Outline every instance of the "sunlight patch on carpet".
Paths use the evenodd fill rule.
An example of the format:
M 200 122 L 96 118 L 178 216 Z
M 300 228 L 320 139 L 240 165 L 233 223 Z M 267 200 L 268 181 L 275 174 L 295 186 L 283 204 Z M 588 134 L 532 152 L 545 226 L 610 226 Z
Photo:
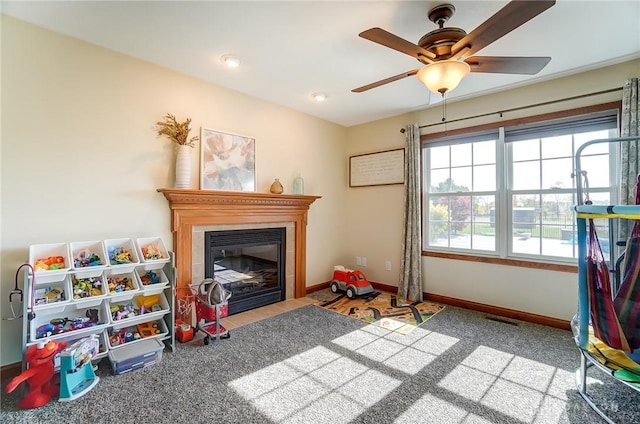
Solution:
M 272 421 L 278 423 L 348 423 L 374 404 L 384 398 L 392 391 L 400 385 L 400 381 L 348 358 L 322 346 L 311 349 L 232 381 L 228 385 L 240 395 L 251 402 L 257 409 Z
M 409 335 L 400 335 L 395 332 L 371 324 L 362 328 L 343 335 L 331 341 L 337 345 L 392 368 L 410 375 L 416 374 L 459 341 L 459 339 L 419 328 Z
M 350 299 L 343 293 L 333 293 L 327 289 L 309 295 L 317 300 L 316 305 L 341 314 L 402 334 L 408 334 L 439 312 L 444 309 L 445 306 L 425 301 L 419 302 L 407 301 L 394 294 L 383 292 L 375 292 L 371 295 Z

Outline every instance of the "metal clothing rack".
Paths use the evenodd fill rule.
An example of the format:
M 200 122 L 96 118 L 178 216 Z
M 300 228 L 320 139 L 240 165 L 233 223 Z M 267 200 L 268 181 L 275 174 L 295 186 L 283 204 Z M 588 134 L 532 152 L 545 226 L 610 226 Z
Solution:
M 576 341 L 581 353 L 580 367 L 576 372 L 576 383 L 577 389 L 582 398 L 607 422 L 611 424 L 616 424 L 594 401 L 588 393 L 587 388 L 587 369 L 593 366 L 609 375 L 618 381 L 640 392 L 640 385 L 635 385 L 620 379 L 613 373 L 616 369 L 603 364 L 588 350 L 589 342 L 589 330 L 590 322 L 588 284 L 587 279 L 587 219 L 631 219 L 636 220 L 640 219 L 640 205 L 588 205 L 583 203 L 583 172 L 581 168 L 581 154 L 586 147 L 599 143 L 610 143 L 640 141 L 640 136 L 600 139 L 587 142 L 578 149 L 575 156 L 576 162 L 576 178 L 578 205 L 574 207 L 576 214 L 578 253 L 578 304 Z M 613 255 L 611 251 L 609 260 L 610 270 L 614 270 Z M 609 226 L 610 240 L 613 239 L 612 226 Z

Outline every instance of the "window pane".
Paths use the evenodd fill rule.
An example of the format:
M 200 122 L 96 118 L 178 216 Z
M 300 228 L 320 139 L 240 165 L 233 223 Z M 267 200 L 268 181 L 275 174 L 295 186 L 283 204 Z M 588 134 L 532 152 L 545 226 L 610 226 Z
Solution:
M 452 180 L 451 189 L 452 192 L 470 192 L 472 185 L 472 167 L 463 167 L 461 168 L 451 168 L 451 176 Z
M 566 136 L 551 137 L 545 138 L 541 140 L 541 148 L 542 158 L 551 158 L 568 157 L 572 157 L 574 153 L 572 146 L 572 135 L 564 135 Z
M 513 163 L 513 189 L 515 190 L 540 189 L 540 176 L 539 161 L 529 161 L 523 162 Z
M 581 165 L 582 170 L 587 172 L 586 176 L 588 181 L 589 187 L 594 188 L 601 187 L 607 187 L 610 185 L 609 178 L 609 166 L 608 155 L 599 155 L 595 156 L 587 156 L 582 158 Z
M 473 206 L 472 227 L 472 248 L 478 250 L 496 251 L 496 231 L 494 223 L 491 219 L 491 210 L 495 211 L 495 196 L 474 196 L 472 199 Z
M 471 142 L 466 144 L 454 145 L 451 146 L 451 166 L 464 166 L 472 164 L 472 146 Z
M 475 165 L 482 164 L 495 164 L 496 160 L 495 141 L 491 140 L 492 141 L 473 143 L 473 162 Z
M 541 164 L 542 166 L 542 184 L 540 188 L 544 189 L 557 188 L 571 188 L 573 185 L 573 180 L 571 176 L 573 165 L 573 161 L 571 157 L 564 159 L 559 159 L 543 160 Z
M 513 161 L 518 161 L 535 159 L 539 159 L 539 139 L 534 139 L 532 140 L 525 140 L 511 143 L 512 149 L 512 153 Z
M 482 166 L 475 166 L 473 170 L 473 191 L 496 191 L 496 169 L 495 165 L 484 165 Z
M 433 147 L 429 148 L 430 152 L 430 159 L 431 157 L 430 164 L 431 168 L 448 168 L 450 164 L 449 163 L 449 146 L 443 146 L 439 147 Z
M 431 192 L 450 192 L 450 181 L 451 183 L 450 174 L 449 168 L 441 170 L 432 170 L 430 174 L 430 180 Z
M 581 133 L 575 135 L 575 148 L 576 150 L 585 143 L 593 140 L 610 138 L 616 136 L 609 134 L 611 130 L 602 130 L 598 131 Z M 585 148 L 583 152 L 583 156 L 588 155 L 600 153 L 601 154 L 608 154 L 610 145 L 607 143 L 598 143 L 589 146 Z

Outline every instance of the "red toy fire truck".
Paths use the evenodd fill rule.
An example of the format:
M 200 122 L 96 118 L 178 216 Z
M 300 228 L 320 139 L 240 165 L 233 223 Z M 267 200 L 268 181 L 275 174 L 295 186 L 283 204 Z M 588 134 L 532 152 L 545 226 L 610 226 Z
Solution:
M 361 271 L 355 270 L 347 269 L 340 265 L 334 267 L 333 279 L 330 284 L 331 292 L 336 293 L 342 291 L 346 292 L 347 297 L 351 299 L 355 298 L 357 296 L 367 294 L 373 292 L 373 288 L 370 283 Z

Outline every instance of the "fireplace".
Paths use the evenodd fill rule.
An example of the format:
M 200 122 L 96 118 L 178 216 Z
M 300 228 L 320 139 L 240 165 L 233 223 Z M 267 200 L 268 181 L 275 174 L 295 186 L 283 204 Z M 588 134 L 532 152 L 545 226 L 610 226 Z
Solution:
M 285 281 L 286 245 L 286 227 L 273 228 L 251 229 L 222 231 L 205 231 L 204 236 L 204 278 L 212 278 L 233 294 L 229 300 L 229 315 L 234 314 L 281 301 L 285 299 L 286 289 Z
M 177 287 L 185 287 L 202 280 L 205 274 L 204 255 L 204 232 L 225 230 L 286 227 L 285 293 L 286 299 L 304 297 L 306 293 L 306 237 L 307 213 L 311 204 L 321 196 L 273 194 L 267 193 L 180 189 L 158 189 L 168 200 L 171 213 L 171 227 L 173 234 L 173 247 L 177 272 Z

